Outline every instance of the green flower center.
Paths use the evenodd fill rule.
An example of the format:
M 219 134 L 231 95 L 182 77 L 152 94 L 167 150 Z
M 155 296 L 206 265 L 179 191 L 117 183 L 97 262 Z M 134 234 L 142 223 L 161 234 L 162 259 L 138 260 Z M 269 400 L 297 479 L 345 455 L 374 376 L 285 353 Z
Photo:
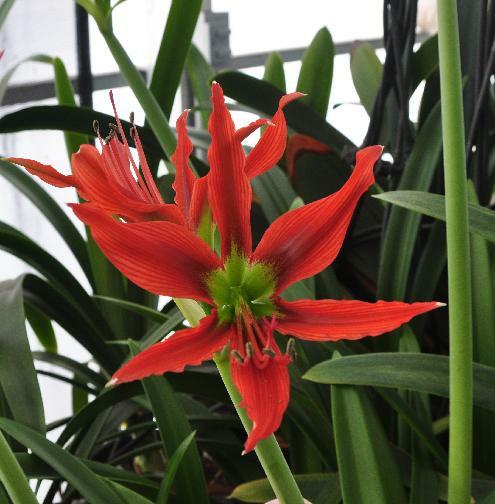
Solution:
M 263 317 L 271 316 L 276 310 L 272 297 L 275 291 L 275 276 L 271 267 L 262 263 L 251 263 L 244 257 L 234 250 L 228 259 L 224 262 L 224 267 L 216 270 L 209 275 L 206 281 L 208 290 L 217 308 L 219 320 L 223 322 L 232 322 L 243 313 L 249 313 L 257 319 Z

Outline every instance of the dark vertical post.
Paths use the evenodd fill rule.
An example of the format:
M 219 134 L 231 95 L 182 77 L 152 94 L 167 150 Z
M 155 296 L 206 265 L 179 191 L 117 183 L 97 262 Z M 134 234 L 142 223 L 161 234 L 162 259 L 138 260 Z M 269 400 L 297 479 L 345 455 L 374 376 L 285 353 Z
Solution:
M 87 13 L 84 8 L 76 4 L 76 33 L 78 73 L 77 86 L 77 90 L 81 106 L 92 107 L 93 103 L 92 97 L 93 89 L 93 79 L 91 69 L 90 40 L 89 37 L 89 18 Z

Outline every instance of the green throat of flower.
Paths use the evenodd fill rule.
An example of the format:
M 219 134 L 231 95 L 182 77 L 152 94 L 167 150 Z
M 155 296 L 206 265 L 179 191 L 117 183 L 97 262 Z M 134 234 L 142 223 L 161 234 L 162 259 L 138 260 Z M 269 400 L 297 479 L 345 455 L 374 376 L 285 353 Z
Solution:
M 225 261 L 223 269 L 219 268 L 210 274 L 207 279 L 208 290 L 217 308 L 219 320 L 223 322 L 231 322 L 244 313 L 248 313 L 257 318 L 271 316 L 277 311 L 272 299 L 275 289 L 275 276 L 271 267 L 262 263 L 251 263 L 234 249 L 229 258 Z

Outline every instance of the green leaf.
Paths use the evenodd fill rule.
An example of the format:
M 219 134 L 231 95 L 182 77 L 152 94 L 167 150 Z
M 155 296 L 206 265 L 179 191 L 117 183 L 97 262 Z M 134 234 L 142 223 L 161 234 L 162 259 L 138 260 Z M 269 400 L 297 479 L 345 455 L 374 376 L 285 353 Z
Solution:
M 142 380 L 143 387 L 152 409 L 159 431 L 165 453 L 171 457 L 180 447 L 184 440 L 191 435 L 192 430 L 181 405 L 173 389 L 164 376 L 153 376 Z M 209 503 L 207 487 L 199 452 L 194 442 L 188 448 L 183 456 L 185 462 L 176 469 L 175 484 L 178 499 L 185 504 Z M 138 355 L 139 347 L 136 342 L 129 340 L 129 346 L 133 355 Z
M 382 426 L 372 404 L 365 391 L 349 386 L 338 386 L 332 385 L 331 391 L 332 415 L 340 481 L 343 499 L 346 504 L 363 504 L 371 502 L 378 502 L 399 504 L 406 502 L 406 498 L 397 464 Z M 337 362 L 344 358 L 337 357 L 329 362 Z
M 268 116 L 274 115 L 280 100 L 284 93 L 276 87 L 264 81 L 239 72 L 228 71 L 215 75 L 215 80 L 220 83 L 226 95 L 242 104 L 249 106 Z M 316 112 L 308 106 L 297 100 L 287 106 L 284 111 L 288 126 L 298 132 L 312 137 L 331 147 L 340 153 L 347 147 L 354 147 L 351 141 L 332 126 Z M 1 119 L 0 121 L 0 133 L 1 131 Z
M 193 431 L 189 436 L 185 438 L 177 448 L 169 460 L 166 473 L 161 483 L 158 497 L 157 504 L 166 504 L 178 469 L 186 453 L 194 438 L 196 431 Z
M 37 308 L 26 303 L 24 307 L 25 310 L 26 318 L 38 339 L 45 349 L 49 352 L 57 353 L 57 340 L 50 319 L 42 312 Z
M 382 78 L 383 68 L 382 64 L 376 55 L 372 46 L 367 43 L 360 43 L 351 50 L 350 66 L 351 74 L 355 88 L 360 100 L 368 115 L 371 115 L 373 109 L 374 103 Z
M 109 484 L 101 479 L 96 475 L 81 461 L 57 445 L 49 441 L 43 436 L 35 431 L 19 423 L 4 418 L 0 418 L 0 428 L 28 448 L 35 454 L 56 470 L 61 477 L 65 479 L 79 492 L 91 502 L 95 504 L 121 504 L 121 500 Z
M 117 299 L 112 297 L 96 295 L 92 297 L 100 300 L 119 307 L 125 310 L 127 310 L 147 318 L 155 322 L 162 323 L 167 322 L 171 317 L 161 312 L 145 306 L 135 303 L 121 299 Z
M 41 212 L 55 229 L 68 246 L 79 263 L 89 281 L 92 282 L 92 273 L 85 241 L 75 226 L 56 201 L 38 184 L 20 168 L 13 164 L 0 159 L 0 174 L 25 195 Z
M 292 203 L 297 196 L 289 182 L 287 176 L 279 167 L 275 166 L 270 170 L 252 179 L 251 183 L 254 191 L 258 197 L 262 208 L 267 220 L 271 223 L 281 215 L 289 210 Z
M 32 353 L 34 360 L 48 363 L 66 370 L 72 373 L 76 379 L 84 383 L 87 383 L 99 388 L 104 386 L 106 382 L 105 378 L 100 374 L 93 370 L 88 366 L 63 355 L 46 352 L 34 351 Z
M 0 481 L 5 488 L 8 494 L 14 503 L 37 504 L 37 500 L 30 487 L 27 479 L 3 435 L 0 431 Z M 0 498 L 4 497 L 0 491 Z M 8 499 L 4 502 L 9 502 Z
M 37 55 L 30 56 L 22 60 L 10 68 L 3 76 L 0 80 L 0 104 L 2 102 L 8 87 L 10 80 L 16 72 L 19 67 L 26 63 L 31 62 L 46 63 L 51 64 L 53 59 L 49 56 L 41 54 L 35 54 Z M 0 11 L 0 22 L 2 13 Z
M 294 475 L 297 484 L 305 498 L 316 504 L 323 491 L 328 499 L 320 502 L 323 504 L 338 504 L 341 500 L 340 489 L 338 475 L 335 473 L 312 473 L 314 474 Z M 270 500 L 275 499 L 275 495 L 267 479 L 260 479 L 239 485 L 233 491 L 229 497 L 231 499 L 236 499 L 242 502 L 253 503 L 264 503 Z
M 122 504 L 153 504 L 153 501 L 150 500 L 123 485 L 117 483 L 113 481 L 109 480 L 108 483 L 120 497 L 122 500 Z
M 283 60 L 280 55 L 276 52 L 271 52 L 268 56 L 265 62 L 263 80 L 271 84 L 279 89 L 286 94 L 286 82 L 284 68 L 283 64 Z
M 415 243 L 421 220 L 421 217 L 398 208 L 392 208 L 383 240 L 377 289 L 377 295 L 379 299 L 392 300 L 405 300 L 407 285 Z M 405 189 L 426 190 L 430 187 L 440 156 L 442 145 L 440 106 L 439 102 L 429 115 L 416 140 L 412 151 L 407 161 L 397 189 Z M 401 247 L 396 247 L 399 242 Z
M 0 249 L 6 250 L 35 268 L 47 278 L 66 298 L 74 308 L 80 310 L 104 341 L 113 337 L 112 331 L 94 302 L 73 275 L 57 260 L 22 233 L 8 225 L 0 222 Z
M 170 9 L 158 53 L 152 73 L 149 87 L 167 117 L 169 117 L 191 43 L 192 38 L 201 8 L 202 0 L 193 0 L 186 3 L 180 0 L 173 0 Z
M 56 95 L 59 105 L 66 105 L 76 107 L 77 105 L 75 98 L 75 94 L 73 89 L 72 84 L 64 64 L 60 58 L 54 58 L 53 61 L 54 74 L 55 90 Z M 88 136 L 77 133 L 69 132 L 64 132 L 64 136 L 67 152 L 70 160 L 72 154 L 78 151 L 80 146 L 89 143 Z
M 412 211 L 426 215 L 445 222 L 445 197 L 442 195 L 418 191 L 393 191 L 383 193 L 374 197 Z M 478 234 L 482 236 L 491 242 L 495 242 L 495 212 L 479 205 L 475 205 L 468 203 L 468 216 L 470 232 Z
M 414 91 L 421 82 L 429 77 L 438 67 L 438 36 L 435 34 L 424 41 L 416 52 L 414 52 L 412 60 L 412 91 Z
M 184 317 L 182 313 L 177 309 L 173 309 L 168 314 L 168 320 L 162 323 L 160 326 L 152 328 L 139 342 L 140 349 L 143 350 L 153 344 L 159 341 L 165 337 L 168 333 L 176 328 L 180 324 L 184 321 Z
M 444 397 L 449 397 L 449 359 L 445 356 L 421 353 L 398 353 L 388 352 L 359 355 L 346 356 L 336 360 L 328 360 L 313 367 L 305 374 L 304 378 L 318 383 L 335 384 L 363 385 L 377 387 L 386 387 L 417 391 Z M 479 406 L 495 412 L 495 396 L 493 389 L 495 382 L 495 369 L 476 363 L 472 366 L 474 370 L 474 386 L 473 393 L 474 403 Z
M 80 306 L 74 304 L 68 300 L 66 295 L 58 290 L 49 283 L 34 275 L 26 275 L 23 287 L 25 300 L 37 308 L 60 325 L 87 350 L 103 369 L 110 373 L 117 368 L 123 357 L 122 351 L 104 342 L 106 335 L 100 331 L 82 310 Z
M 486 239 L 472 232 L 470 238 L 471 275 L 473 318 L 473 355 L 474 361 L 495 368 L 495 327 L 494 296 L 489 254 Z M 494 413 L 475 407 L 473 414 L 473 445 L 474 467 L 489 474 L 493 472 L 493 453 L 495 453 L 495 436 L 493 436 L 493 427 L 495 420 Z M 479 204 L 473 183 L 469 182 L 468 187 L 468 201 L 473 204 Z
M 209 64 L 197 47 L 193 44 L 191 44 L 186 62 L 186 66 L 185 68 L 193 90 L 194 95 L 200 104 L 205 104 L 209 103 L 211 91 L 210 82 L 213 78 L 215 73 L 213 68 Z M 207 127 L 210 113 L 210 110 L 202 109 L 201 114 L 203 126 L 205 129 Z
M 7 16 L 15 1 L 16 0 L 3 0 L 2 4 L 0 6 L 0 28 L 2 27 L 7 17 Z
M 14 280 L 5 281 L 0 283 L 0 339 L 0 385 L 13 416 L 16 420 L 41 432 L 45 432 L 45 420 L 41 394 L 29 346 L 25 325 L 25 318 L 23 294 L 22 288 L 25 276 L 22 276 Z
M 0 118 L 0 133 L 17 132 L 31 130 L 55 130 L 68 131 L 95 136 L 93 129 L 93 121 L 97 120 L 100 125 L 107 125 L 115 122 L 115 117 L 84 107 L 76 107 L 65 105 L 52 105 L 50 106 L 35 106 L 22 109 L 4 116 Z M 145 150 L 161 158 L 165 158 L 165 153 L 150 129 L 137 126 L 142 143 Z M 128 121 L 121 120 L 127 140 L 130 146 L 134 146 L 134 142 L 130 134 L 132 126 Z M 106 130 L 102 129 L 102 135 Z
M 304 53 L 296 89 L 300 92 L 306 93 L 308 96 L 300 99 L 318 113 L 321 117 L 325 118 L 327 114 L 332 82 L 333 74 L 334 44 L 330 33 L 326 27 L 322 27 L 317 33 Z

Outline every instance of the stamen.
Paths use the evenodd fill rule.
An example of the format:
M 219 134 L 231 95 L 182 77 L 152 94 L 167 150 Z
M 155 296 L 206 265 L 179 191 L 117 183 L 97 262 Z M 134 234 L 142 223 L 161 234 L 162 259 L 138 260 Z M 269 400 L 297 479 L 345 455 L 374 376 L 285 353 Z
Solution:
M 117 121 L 118 129 L 123 143 L 125 147 L 127 157 L 131 164 L 131 166 L 137 179 L 137 184 L 141 190 L 146 191 L 151 198 L 151 195 L 147 189 L 146 185 L 143 180 L 141 176 L 140 172 L 132 156 L 128 142 L 122 126 L 122 124 L 118 115 L 114 99 L 112 90 L 110 90 L 110 98 L 116 121 Z
M 244 362 L 244 359 L 242 355 L 236 350 L 232 350 L 231 352 L 231 356 L 238 362 L 241 364 L 245 363 Z
M 245 346 L 246 352 L 247 359 L 248 358 L 252 358 L 253 356 L 253 345 L 249 342 L 247 342 Z
M 276 355 L 275 351 L 271 348 L 263 348 L 262 351 L 263 354 L 273 358 L 273 357 L 277 356 Z
M 294 338 L 290 338 L 288 341 L 286 348 L 286 354 L 294 360 L 296 357 L 295 343 L 295 339 Z

